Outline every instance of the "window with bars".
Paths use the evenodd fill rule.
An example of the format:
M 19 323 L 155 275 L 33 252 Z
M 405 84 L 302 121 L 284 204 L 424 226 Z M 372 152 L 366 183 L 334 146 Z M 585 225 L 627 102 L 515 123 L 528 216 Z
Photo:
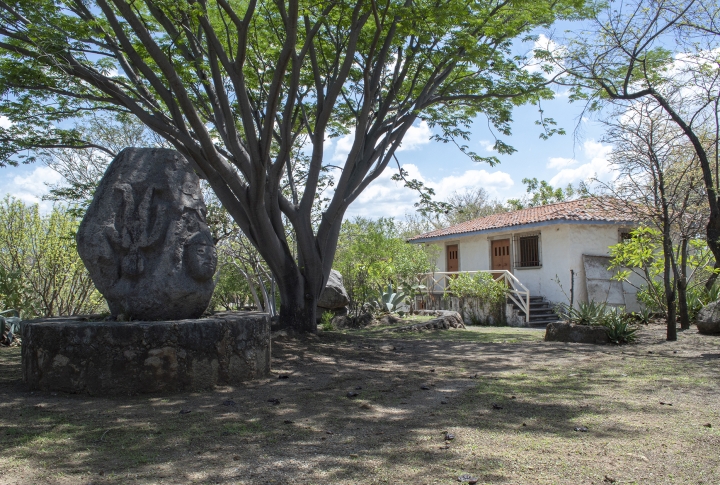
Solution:
M 516 268 L 541 267 L 539 239 L 539 234 L 534 235 L 520 236 L 517 237 Z

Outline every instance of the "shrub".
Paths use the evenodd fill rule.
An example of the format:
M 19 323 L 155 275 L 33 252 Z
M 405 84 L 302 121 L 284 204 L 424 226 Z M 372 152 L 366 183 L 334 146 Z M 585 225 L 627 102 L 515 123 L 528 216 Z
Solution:
M 377 299 L 371 303 L 374 309 L 375 313 L 382 314 L 390 313 L 397 310 L 399 308 L 405 306 L 406 296 L 403 291 L 394 292 L 391 284 L 389 284 L 387 289 L 384 293 L 380 287 Z
M 604 302 L 600 303 L 593 301 L 586 303 L 581 301 L 578 305 L 578 308 L 572 308 L 564 304 L 559 305 L 556 309 L 560 317 L 571 323 L 581 325 L 601 325 L 603 318 L 608 306 Z
M 605 312 L 602 318 L 602 324 L 605 328 L 609 339 L 612 343 L 618 344 L 631 343 L 635 341 L 637 337 L 637 327 L 632 324 L 632 315 L 625 313 L 622 309 L 614 308 Z
M 331 312 L 327 311 L 322 314 L 321 319 L 321 326 L 322 330 L 327 331 L 333 330 L 334 328 L 332 321 L 334 314 Z
M 690 289 L 687 296 L 689 317 L 693 320 L 697 317 L 698 312 L 707 304 L 717 301 L 720 297 L 720 284 L 716 281 L 709 290 L 703 286 L 696 286 Z
M 451 279 L 446 288 L 446 295 L 449 293 L 459 298 L 460 302 L 460 309 L 464 319 L 464 309 L 465 303 L 468 298 L 473 298 L 477 300 L 480 308 L 489 307 L 492 319 L 488 318 L 484 319 L 478 317 L 474 312 L 470 312 L 469 317 L 471 324 L 486 324 L 491 320 L 498 325 L 503 325 L 504 321 L 502 317 L 502 306 L 505 302 L 507 292 L 507 288 L 503 282 L 497 281 L 493 278 L 491 274 L 483 272 L 473 273 L 460 273 Z

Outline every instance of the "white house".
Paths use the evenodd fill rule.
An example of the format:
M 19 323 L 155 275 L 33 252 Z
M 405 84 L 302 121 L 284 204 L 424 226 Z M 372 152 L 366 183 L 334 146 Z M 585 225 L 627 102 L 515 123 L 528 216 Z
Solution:
M 413 237 L 409 242 L 441 246 L 434 276 L 455 272 L 496 270 L 508 272 L 526 288 L 535 301 L 541 296 L 551 304 L 569 303 L 570 291 L 574 293 L 574 302 L 600 300 L 612 305 L 624 305 L 630 312 L 638 309 L 634 288 L 630 285 L 612 280 L 607 268 L 609 261 L 609 247 L 622 241 L 638 223 L 616 208 L 611 199 L 580 199 L 483 217 Z M 571 269 L 574 276 L 571 282 Z

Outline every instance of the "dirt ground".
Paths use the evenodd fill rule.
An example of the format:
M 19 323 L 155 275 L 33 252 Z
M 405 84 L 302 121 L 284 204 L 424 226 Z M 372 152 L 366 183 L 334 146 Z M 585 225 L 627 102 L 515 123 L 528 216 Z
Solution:
M 273 342 L 273 374 L 268 379 L 206 393 L 106 398 L 27 391 L 21 381 L 19 349 L 0 348 L 0 484 L 452 484 L 465 473 L 486 484 L 720 484 L 720 337 L 700 336 L 695 329 L 680 333 L 678 342 L 665 342 L 661 325 L 643 327 L 639 344 L 619 347 L 542 342 L 543 331 L 505 328 L 481 328 L 398 335 L 379 330 L 327 332 L 305 338 L 277 337 Z

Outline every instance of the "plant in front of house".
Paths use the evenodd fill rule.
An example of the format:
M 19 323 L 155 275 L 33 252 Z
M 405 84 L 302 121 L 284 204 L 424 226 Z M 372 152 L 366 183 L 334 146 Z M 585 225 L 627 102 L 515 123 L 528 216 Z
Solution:
M 393 292 L 392 283 L 388 283 L 387 291 L 383 291 L 381 287 L 377 299 L 371 303 L 376 313 L 381 314 L 387 314 L 398 310 L 398 308 L 405 306 L 406 298 L 406 294 L 402 291 Z
M 445 291 L 445 297 L 451 295 L 459 298 L 460 313 L 465 321 L 467 306 L 471 307 L 466 314 L 472 325 L 489 324 L 499 325 L 504 324 L 502 306 L 506 301 L 507 288 L 503 282 L 497 281 L 488 273 L 484 272 L 472 273 L 460 273 L 450 279 Z M 472 308 L 474 302 L 476 307 Z
M 606 311 L 601 318 L 601 325 L 605 327 L 609 340 L 613 343 L 618 345 L 635 342 L 637 338 L 636 334 L 638 327 L 633 324 L 633 315 L 625 312 L 619 308 L 613 308 Z
M 579 302 L 576 309 L 565 304 L 558 305 L 555 310 L 562 319 L 574 324 L 581 325 L 601 325 L 603 317 L 606 312 L 607 306 L 605 302 L 599 302 L 592 301 L 588 302 Z
M 690 314 L 690 318 L 694 321 L 701 309 L 708 304 L 718 301 L 720 298 L 720 284 L 716 280 L 711 287 L 707 288 L 704 286 L 695 286 L 688 291 L 688 310 Z

